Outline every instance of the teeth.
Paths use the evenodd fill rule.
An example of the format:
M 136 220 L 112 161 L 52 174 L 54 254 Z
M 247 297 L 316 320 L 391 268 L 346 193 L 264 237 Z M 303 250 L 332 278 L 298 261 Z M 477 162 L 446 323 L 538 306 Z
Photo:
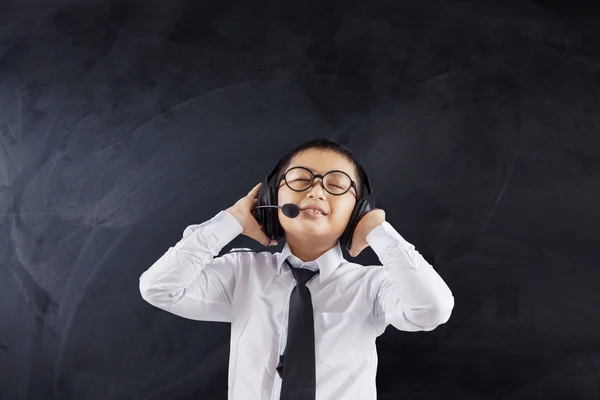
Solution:
M 319 210 L 313 209 L 305 209 L 312 212 L 317 213 L 321 215 L 323 215 Z

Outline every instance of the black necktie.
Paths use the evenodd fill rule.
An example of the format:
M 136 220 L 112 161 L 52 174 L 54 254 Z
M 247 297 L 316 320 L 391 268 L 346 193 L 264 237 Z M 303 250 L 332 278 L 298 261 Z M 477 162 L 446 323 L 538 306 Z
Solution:
M 292 267 L 286 258 L 287 263 L 291 269 L 297 284 L 292 291 L 290 299 L 287 341 L 285 350 L 276 369 L 282 378 L 280 400 L 314 400 L 316 389 L 315 342 L 313 309 L 310 290 L 305 285 L 318 271 Z

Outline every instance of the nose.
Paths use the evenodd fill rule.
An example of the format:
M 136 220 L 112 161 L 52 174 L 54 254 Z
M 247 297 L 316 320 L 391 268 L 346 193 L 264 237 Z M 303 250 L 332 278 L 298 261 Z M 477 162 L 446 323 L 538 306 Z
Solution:
M 315 177 L 314 181 L 309 189 L 307 189 L 309 193 L 313 193 L 315 190 L 315 188 L 318 188 L 317 194 L 318 192 L 319 196 L 319 197 L 324 198 L 325 189 L 324 188 L 324 183 L 321 177 Z M 321 180 L 318 183 L 317 180 Z

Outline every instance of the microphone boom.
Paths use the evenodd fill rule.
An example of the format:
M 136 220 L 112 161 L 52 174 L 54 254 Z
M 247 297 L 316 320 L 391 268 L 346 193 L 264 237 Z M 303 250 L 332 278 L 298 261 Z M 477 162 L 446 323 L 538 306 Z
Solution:
M 295 204 L 291 203 L 287 203 L 282 206 L 276 206 L 270 205 L 262 206 L 258 206 L 254 209 L 259 208 L 271 207 L 276 208 L 282 208 L 282 210 L 283 214 L 290 218 L 296 218 L 299 214 L 300 210 L 298 206 Z

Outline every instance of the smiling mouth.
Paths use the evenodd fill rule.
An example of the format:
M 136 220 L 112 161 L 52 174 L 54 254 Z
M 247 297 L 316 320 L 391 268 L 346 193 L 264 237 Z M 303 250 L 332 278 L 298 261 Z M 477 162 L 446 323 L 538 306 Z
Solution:
M 325 214 L 323 214 L 316 210 L 310 209 L 305 209 L 301 211 L 306 215 L 314 217 L 323 217 L 327 215 Z

